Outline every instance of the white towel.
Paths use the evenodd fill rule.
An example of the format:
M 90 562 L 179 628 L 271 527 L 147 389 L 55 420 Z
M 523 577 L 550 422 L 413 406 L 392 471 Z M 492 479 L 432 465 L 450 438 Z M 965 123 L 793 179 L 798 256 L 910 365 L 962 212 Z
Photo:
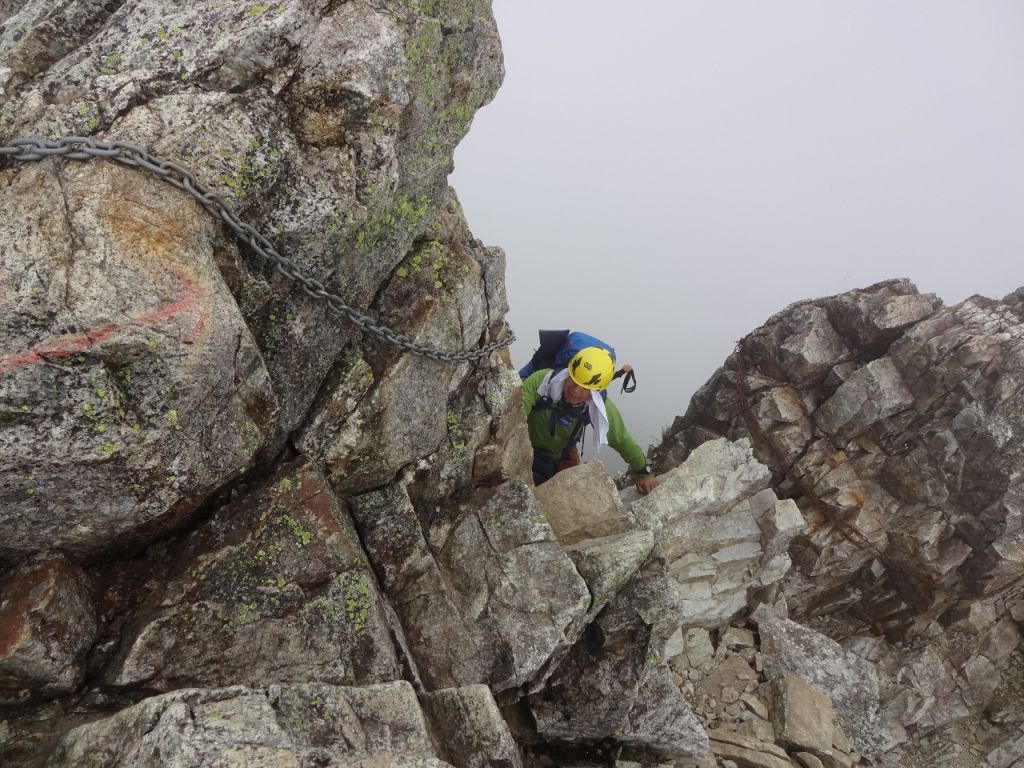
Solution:
M 594 391 L 589 401 L 588 410 L 592 427 L 591 434 L 592 445 L 596 454 L 599 450 L 601 445 L 607 444 L 607 439 L 609 424 L 604 399 L 599 392 Z M 550 372 L 545 376 L 538 388 L 538 397 L 546 396 L 556 403 L 562 399 L 565 381 L 569 376 L 567 368 L 556 372 Z

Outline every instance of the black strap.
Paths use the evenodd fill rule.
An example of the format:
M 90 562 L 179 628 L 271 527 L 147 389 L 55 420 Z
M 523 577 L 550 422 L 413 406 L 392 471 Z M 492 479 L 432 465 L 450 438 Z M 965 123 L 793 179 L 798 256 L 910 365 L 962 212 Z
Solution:
M 624 393 L 632 393 L 636 388 L 636 378 L 634 370 L 631 369 L 627 371 L 624 368 L 614 373 L 613 380 L 624 376 L 621 389 L 620 391 Z
M 578 441 L 586 426 L 590 423 L 589 412 L 589 407 L 585 407 L 579 411 L 566 404 L 561 400 L 556 404 L 550 397 L 542 396 L 535 402 L 534 409 L 547 409 L 551 411 L 549 425 L 550 435 L 554 437 L 559 419 L 563 416 L 569 416 L 574 418 L 575 422 L 563 452 L 562 458 L 566 458 L 571 451 L 573 445 Z

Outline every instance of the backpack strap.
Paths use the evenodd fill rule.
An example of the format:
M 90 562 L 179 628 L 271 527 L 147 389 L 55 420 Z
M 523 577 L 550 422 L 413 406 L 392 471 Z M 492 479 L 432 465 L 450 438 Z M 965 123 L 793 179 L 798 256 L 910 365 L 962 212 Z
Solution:
M 589 408 L 584 407 L 580 412 L 568 407 L 561 401 L 557 403 L 547 396 L 540 396 L 534 404 L 534 410 L 550 410 L 549 429 L 549 435 L 554 436 L 559 422 L 562 418 L 567 417 L 574 419 L 573 427 L 562 454 L 562 458 L 566 458 L 584 431 L 586 426 L 590 424 L 590 417 Z

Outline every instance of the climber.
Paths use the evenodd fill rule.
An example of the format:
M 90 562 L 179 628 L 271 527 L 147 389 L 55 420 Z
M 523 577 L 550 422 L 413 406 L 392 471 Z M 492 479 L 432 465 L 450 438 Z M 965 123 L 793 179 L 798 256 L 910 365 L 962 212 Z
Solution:
M 616 406 L 607 399 L 606 389 L 615 376 L 615 363 L 608 349 L 592 346 L 580 350 L 564 369 L 539 369 L 523 380 L 523 404 L 527 419 L 530 439 L 534 450 L 533 472 L 535 484 L 540 485 L 559 471 L 580 463 L 577 446 L 587 425 L 592 426 L 592 442 L 595 448 L 607 443 L 627 462 L 636 480 L 636 490 L 645 495 L 659 485 L 641 448 L 627 430 Z

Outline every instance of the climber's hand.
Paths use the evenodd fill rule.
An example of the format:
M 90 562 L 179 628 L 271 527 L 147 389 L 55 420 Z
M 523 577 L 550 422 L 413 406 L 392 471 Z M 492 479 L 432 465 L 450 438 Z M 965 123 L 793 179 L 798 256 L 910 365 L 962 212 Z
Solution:
M 643 495 L 647 495 L 661 484 L 655 476 L 651 475 L 637 479 L 636 486 L 637 491 Z

